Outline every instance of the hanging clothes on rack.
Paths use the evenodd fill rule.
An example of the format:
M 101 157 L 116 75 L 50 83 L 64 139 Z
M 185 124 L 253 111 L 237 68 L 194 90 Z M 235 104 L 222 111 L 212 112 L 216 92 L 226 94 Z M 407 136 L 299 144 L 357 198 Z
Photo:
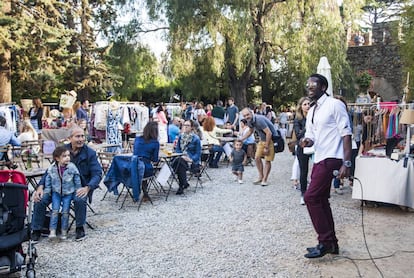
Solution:
M 19 107 L 13 103 L 3 103 L 1 104 L 0 105 L 0 115 L 4 117 L 6 120 L 6 125 L 7 129 L 13 132 L 17 137 L 18 133 L 18 123 L 20 122 L 20 118 Z
M 121 125 L 122 111 L 122 110 L 119 103 L 115 101 L 111 101 L 109 105 L 107 120 L 106 129 L 106 140 L 107 144 L 110 144 L 119 145 L 119 147 L 114 147 L 110 148 L 109 152 L 121 152 L 122 150 L 122 135 L 121 130 L 122 132 L 123 126 Z

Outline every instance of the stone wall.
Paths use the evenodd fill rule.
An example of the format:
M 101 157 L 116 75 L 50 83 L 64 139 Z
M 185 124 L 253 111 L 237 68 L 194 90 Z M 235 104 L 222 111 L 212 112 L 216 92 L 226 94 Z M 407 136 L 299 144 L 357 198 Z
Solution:
M 372 35 L 373 41 L 373 45 L 354 47 L 349 47 L 347 53 L 347 58 L 351 66 L 356 72 L 360 71 L 369 70 L 373 71 L 378 78 L 386 80 L 392 87 L 391 97 L 387 92 L 387 99 L 383 100 L 401 100 L 402 95 L 403 81 L 402 77 L 403 71 L 403 66 L 399 54 L 399 46 L 390 37 L 390 26 L 395 26 L 395 23 L 386 24 L 382 23 L 374 26 Z M 380 95 L 381 95 L 381 92 L 374 92 Z

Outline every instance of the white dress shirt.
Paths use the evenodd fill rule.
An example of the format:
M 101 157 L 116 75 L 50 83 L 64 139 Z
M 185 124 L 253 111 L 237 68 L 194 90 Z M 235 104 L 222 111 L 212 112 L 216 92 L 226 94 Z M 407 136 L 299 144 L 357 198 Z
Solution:
M 324 94 L 318 99 L 317 104 L 311 107 L 307 115 L 306 124 L 306 129 L 305 138 L 311 139 L 314 143 L 315 153 L 314 158 L 314 162 L 317 163 L 328 158 L 344 159 L 343 142 L 343 137 L 347 135 L 352 135 L 351 127 L 348 114 L 344 103 L 340 100 L 328 96 Z

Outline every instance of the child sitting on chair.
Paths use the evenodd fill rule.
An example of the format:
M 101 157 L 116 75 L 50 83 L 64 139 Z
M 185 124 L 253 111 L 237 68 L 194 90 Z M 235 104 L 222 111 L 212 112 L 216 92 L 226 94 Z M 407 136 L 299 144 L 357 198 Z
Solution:
M 230 158 L 231 163 L 232 161 L 232 172 L 236 177 L 236 181 L 238 181 L 240 185 L 241 184 L 243 183 L 243 179 L 244 165 L 246 164 L 247 158 L 246 152 L 242 149 L 243 144 L 241 140 L 235 140 L 234 143 L 234 148 L 231 153 Z
M 51 193 L 52 199 L 52 215 L 50 221 L 50 231 L 49 238 L 52 239 L 56 238 L 56 232 L 60 207 L 62 204 L 61 235 L 61 239 L 66 239 L 68 227 L 70 205 L 76 190 L 81 187 L 81 181 L 79 172 L 75 164 L 70 162 L 70 151 L 64 146 L 58 146 L 53 153 L 53 157 L 54 161 L 48 170 L 48 174 L 45 181 L 45 193 Z

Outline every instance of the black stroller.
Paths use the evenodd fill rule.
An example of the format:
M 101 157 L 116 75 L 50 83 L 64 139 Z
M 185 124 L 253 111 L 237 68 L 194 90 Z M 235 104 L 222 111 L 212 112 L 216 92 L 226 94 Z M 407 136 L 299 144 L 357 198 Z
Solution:
M 35 277 L 35 271 L 34 266 L 37 255 L 36 250 L 30 238 L 31 203 L 28 207 L 28 188 L 26 184 L 26 178 L 22 172 L 11 170 L 0 170 L 0 276 L 26 270 L 26 277 Z M 23 242 L 28 242 L 27 253 L 23 251 Z M 29 210 L 26 215 L 27 208 Z M 28 216 L 25 222 L 26 216 Z

